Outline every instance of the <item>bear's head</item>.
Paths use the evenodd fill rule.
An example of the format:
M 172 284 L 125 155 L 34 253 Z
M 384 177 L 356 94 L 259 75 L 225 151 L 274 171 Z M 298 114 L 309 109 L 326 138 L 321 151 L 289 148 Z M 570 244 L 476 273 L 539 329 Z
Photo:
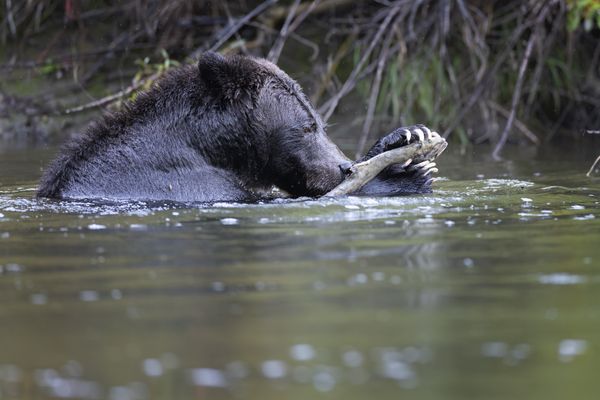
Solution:
M 215 53 L 205 53 L 199 61 L 198 66 L 202 80 L 217 108 L 228 115 L 234 115 L 238 131 L 231 140 L 238 140 L 237 148 L 246 148 L 242 157 L 252 158 L 252 162 L 243 165 L 253 165 L 257 170 L 250 173 L 264 184 L 273 184 L 295 196 L 317 196 L 325 194 L 343 180 L 342 169 L 349 164 L 349 160 L 326 135 L 324 123 L 298 84 L 274 64 L 262 59 L 240 56 L 224 57 Z

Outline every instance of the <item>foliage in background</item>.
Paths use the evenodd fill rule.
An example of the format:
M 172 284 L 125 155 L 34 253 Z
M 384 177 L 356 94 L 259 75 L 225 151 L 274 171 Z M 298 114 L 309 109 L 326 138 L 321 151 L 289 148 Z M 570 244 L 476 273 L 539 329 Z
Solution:
M 569 7 L 567 24 L 569 31 L 574 31 L 582 25 L 585 31 L 591 31 L 594 27 L 596 28 L 600 27 L 600 0 L 572 0 L 568 1 L 568 9 Z
M 364 114 L 356 141 L 359 153 L 372 135 L 394 126 L 423 122 L 466 143 L 492 142 L 497 156 L 508 140 L 534 143 L 587 130 L 596 130 L 600 125 L 600 75 L 598 68 L 600 53 L 600 0 L 554 0 L 498 1 L 460 0 L 385 1 L 315 0 L 221 2 L 173 0 L 23 1 L 5 0 L 0 13 L 0 39 L 5 45 L 3 71 L 29 69 L 45 77 L 72 78 L 66 92 L 90 91 L 98 81 L 108 82 L 113 94 L 90 104 L 94 107 L 114 102 L 153 82 L 157 76 L 174 65 L 174 60 L 189 62 L 207 49 L 265 56 L 280 63 L 295 76 L 302 71 L 301 80 L 326 120 L 342 105 L 351 112 Z M 59 91 L 57 98 L 70 98 Z

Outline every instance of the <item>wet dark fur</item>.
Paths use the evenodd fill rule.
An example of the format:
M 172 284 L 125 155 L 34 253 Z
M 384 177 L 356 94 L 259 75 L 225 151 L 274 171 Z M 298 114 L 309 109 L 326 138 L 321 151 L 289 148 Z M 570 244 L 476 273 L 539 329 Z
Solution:
M 263 60 L 238 56 L 226 57 L 207 52 L 196 65 L 190 65 L 171 71 L 148 91 L 140 94 L 119 112 L 111 114 L 92 124 L 82 136 L 67 143 L 45 172 L 41 180 L 38 196 L 54 198 L 114 198 L 188 201 L 255 200 L 261 197 L 263 190 L 275 185 L 295 196 L 320 196 L 336 186 L 343 178 L 339 165 L 349 161 L 326 136 L 323 123 L 297 84 L 277 67 Z M 390 166 L 361 190 L 360 194 L 394 194 L 427 192 L 431 189 L 425 179 Z

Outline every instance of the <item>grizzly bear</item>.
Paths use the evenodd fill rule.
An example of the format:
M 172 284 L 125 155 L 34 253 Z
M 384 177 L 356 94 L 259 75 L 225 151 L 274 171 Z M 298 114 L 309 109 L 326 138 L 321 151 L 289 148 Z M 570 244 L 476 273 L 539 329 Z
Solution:
M 90 126 L 85 134 L 66 144 L 58 156 L 43 173 L 38 193 L 38 197 L 161 200 L 209 202 L 222 201 L 255 201 L 263 198 L 269 189 L 275 186 L 295 197 L 305 196 L 316 197 L 325 194 L 341 182 L 352 163 L 326 135 L 324 123 L 297 83 L 275 65 L 263 59 L 235 55 L 226 57 L 211 52 L 204 54 L 196 65 L 187 65 L 167 73 L 148 91 L 141 93 L 120 111 L 106 116 Z M 430 192 L 431 162 L 411 166 L 395 165 L 387 168 L 356 193 L 386 195 Z M 433 134 L 422 125 L 397 130 L 379 140 L 362 160 Z

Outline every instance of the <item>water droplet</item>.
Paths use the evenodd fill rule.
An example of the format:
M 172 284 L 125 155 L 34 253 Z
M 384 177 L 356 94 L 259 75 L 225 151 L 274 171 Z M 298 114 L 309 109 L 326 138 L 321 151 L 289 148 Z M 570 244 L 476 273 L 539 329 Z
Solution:
M 578 216 L 574 217 L 573 220 L 584 221 L 588 220 L 592 220 L 596 218 L 595 217 L 593 214 L 586 214 L 588 215 Z
M 290 349 L 290 356 L 294 359 L 300 361 L 306 361 L 310 360 L 314 358 L 316 353 L 314 349 L 311 345 L 307 344 L 295 344 Z
M 14 273 L 18 273 L 22 271 L 23 269 L 24 268 L 20 265 L 15 263 L 10 263 L 5 265 L 5 271 L 7 272 Z
M 98 301 L 99 299 L 99 293 L 93 290 L 84 290 L 79 293 L 79 296 L 80 300 L 87 302 L 91 302 Z
M 264 376 L 269 379 L 279 379 L 285 377 L 287 370 L 287 365 L 283 361 L 277 360 L 267 360 L 261 364 L 261 369 Z
M 402 361 L 398 360 L 384 360 L 382 367 L 382 375 L 388 378 L 401 381 L 406 380 L 415 379 L 415 374 L 410 365 Z
M 514 347 L 511 351 L 511 356 L 518 360 L 522 360 L 527 358 L 531 352 L 531 348 L 529 344 L 523 343 L 522 343 L 514 346 Z
M 153 377 L 157 377 L 162 375 L 163 373 L 163 367 L 161 362 L 157 359 L 152 358 L 148 358 L 143 361 L 142 368 L 144 372 L 147 376 Z
M 361 284 L 366 284 L 368 281 L 368 277 L 366 274 L 362 273 L 358 273 L 351 278 L 354 283 Z
M 586 282 L 586 278 L 582 276 L 572 274 L 564 273 L 556 273 L 554 274 L 541 275 L 538 280 L 541 284 L 562 285 L 580 284 Z
M 221 370 L 210 368 L 198 368 L 190 370 L 190 374 L 192 382 L 197 386 L 210 387 L 226 387 L 227 383 L 226 378 L 224 374 Z
M 558 353 L 560 361 L 564 362 L 568 362 L 572 361 L 575 356 L 581 355 L 585 353 L 588 346 L 587 341 L 579 339 L 566 339 L 559 342 Z
M 322 392 L 326 392 L 330 391 L 335 387 L 336 383 L 336 379 L 332 372 L 328 370 L 323 370 L 317 372 L 313 377 L 313 384 L 316 390 Z
M 372 279 L 375 281 L 380 282 L 385 280 L 385 274 L 382 272 L 376 272 L 372 273 Z
M 350 350 L 343 353 L 342 358 L 344 364 L 350 367 L 354 367 L 355 368 L 361 366 L 363 362 L 363 355 L 358 351 L 354 350 Z
M 88 229 L 91 230 L 101 230 L 106 229 L 106 227 L 105 225 L 97 224 L 94 223 L 87 226 Z

